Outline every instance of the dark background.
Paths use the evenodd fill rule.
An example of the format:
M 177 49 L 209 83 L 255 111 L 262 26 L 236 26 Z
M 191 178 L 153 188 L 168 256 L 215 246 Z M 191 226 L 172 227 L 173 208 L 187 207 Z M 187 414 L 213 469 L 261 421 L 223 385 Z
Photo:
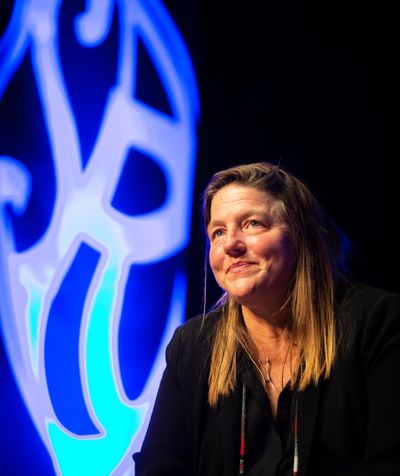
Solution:
M 187 40 L 193 58 L 201 96 L 201 117 L 199 127 L 199 150 L 195 190 L 197 205 L 193 215 L 192 238 L 189 256 L 189 273 L 188 307 L 190 316 L 201 309 L 202 270 L 204 266 L 203 240 L 198 209 L 199 196 L 213 172 L 235 164 L 266 160 L 281 164 L 303 180 L 357 248 L 350 260 L 355 276 L 372 285 L 400 292 L 398 247 L 400 243 L 398 200 L 399 126 L 399 83 L 400 35 L 399 16 L 384 2 L 324 2 L 280 1 L 218 2 L 204 1 L 198 3 L 193 12 L 187 4 L 183 13 L 171 11 Z M 207 300 L 212 301 L 218 294 L 214 285 Z
M 372 285 L 400 292 L 400 280 L 398 276 L 400 233 L 398 229 L 398 187 L 400 86 L 399 63 L 399 20 L 391 6 L 383 2 L 319 1 L 255 1 L 169 0 L 164 3 L 180 30 L 192 57 L 199 87 L 201 109 L 198 127 L 198 150 L 191 241 L 186 258 L 189 273 L 187 313 L 188 318 L 202 311 L 204 256 L 204 241 L 199 210 L 200 195 L 213 173 L 230 165 L 266 160 L 281 164 L 303 180 L 358 249 L 351 262 L 357 277 Z M 12 464 L 13 474 L 51 474 L 51 465 L 21 400 L 1 347 L 1 387 L 11 390 L 1 396 L 3 428 L 15 428 L 6 436 L 2 431 L 0 473 L 3 464 Z M 0 35 L 7 23 L 13 2 L 2 0 L 0 8 Z M 210 278 L 207 305 L 218 297 L 218 289 Z M 21 447 L 22 458 L 9 460 L 9 448 Z M 20 409 L 17 413 L 6 410 L 17 405 Z

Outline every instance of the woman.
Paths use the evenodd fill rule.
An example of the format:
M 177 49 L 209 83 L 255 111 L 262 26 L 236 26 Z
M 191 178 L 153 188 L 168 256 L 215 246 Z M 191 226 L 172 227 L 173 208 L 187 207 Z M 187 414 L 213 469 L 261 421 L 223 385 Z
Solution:
M 205 192 L 203 204 L 205 224 L 209 241 L 209 260 L 214 276 L 224 293 L 214 310 L 207 315 L 191 319 L 177 329 L 167 349 L 167 363 L 148 430 L 141 452 L 134 455 L 137 476 L 195 475 L 200 476 L 266 475 L 335 476 L 399 476 L 400 469 L 400 380 L 397 374 L 400 367 L 400 296 L 351 282 L 344 271 L 343 251 L 339 234 L 305 185 L 282 168 L 268 163 L 257 163 L 230 168 L 214 175 Z

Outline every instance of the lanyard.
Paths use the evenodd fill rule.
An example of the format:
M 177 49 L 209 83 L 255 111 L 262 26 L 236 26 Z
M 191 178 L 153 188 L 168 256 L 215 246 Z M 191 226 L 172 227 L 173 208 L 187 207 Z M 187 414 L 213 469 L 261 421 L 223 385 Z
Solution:
M 246 423 L 246 400 L 247 390 L 246 385 L 243 381 L 242 390 L 241 420 L 240 452 L 239 465 L 239 475 L 245 475 L 245 447 L 246 439 L 245 441 Z M 294 446 L 293 469 L 292 476 L 297 476 L 298 474 L 299 455 L 298 452 L 298 399 L 296 394 L 295 401 L 295 406 L 294 429 Z

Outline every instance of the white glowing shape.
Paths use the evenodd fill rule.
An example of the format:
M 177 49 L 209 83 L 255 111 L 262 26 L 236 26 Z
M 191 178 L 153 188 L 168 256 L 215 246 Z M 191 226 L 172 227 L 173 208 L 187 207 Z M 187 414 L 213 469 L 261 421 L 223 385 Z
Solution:
M 14 16 L 0 46 L 7 53 L 0 59 L 0 96 L 24 55 L 30 48 L 34 73 L 54 160 L 57 191 L 51 222 L 40 242 L 23 253 L 15 252 L 11 229 L 6 222 L 3 205 L 10 202 L 16 210 L 24 211 L 29 195 L 29 174 L 20 164 L 8 157 L 0 157 L 0 282 L 4 290 L 0 303 L 4 337 L 11 364 L 22 395 L 38 430 L 51 455 L 56 471 L 64 475 L 127 475 L 132 473 L 131 453 L 141 445 L 163 365 L 163 351 L 176 326 L 183 320 L 185 277 L 176 272 L 170 311 L 157 357 L 142 394 L 136 401 L 129 401 L 122 387 L 117 356 L 117 335 L 123 297 L 129 270 L 133 263 L 150 263 L 172 256 L 184 248 L 188 241 L 192 182 L 194 165 L 197 100 L 195 84 L 186 50 L 163 6 L 156 0 L 141 1 L 123 0 L 116 2 L 121 29 L 117 83 L 110 92 L 96 143 L 86 169 L 82 172 L 78 132 L 65 87 L 57 49 L 58 17 L 61 2 L 56 0 L 17 1 Z M 75 436 L 60 424 L 51 405 L 44 364 L 44 340 L 50 307 L 81 242 L 87 242 L 101 254 L 85 303 L 80 332 L 80 368 L 85 401 L 90 415 L 99 432 L 95 435 Z M 166 174 L 168 195 L 166 203 L 154 212 L 138 217 L 128 217 L 110 206 L 128 151 L 133 146 L 152 156 Z M 163 79 L 173 112 L 173 119 L 130 97 L 136 78 L 136 46 L 139 33 Z M 108 35 L 114 2 L 110 0 L 87 1 L 87 11 L 76 19 L 75 30 L 79 41 L 86 46 L 96 45 Z

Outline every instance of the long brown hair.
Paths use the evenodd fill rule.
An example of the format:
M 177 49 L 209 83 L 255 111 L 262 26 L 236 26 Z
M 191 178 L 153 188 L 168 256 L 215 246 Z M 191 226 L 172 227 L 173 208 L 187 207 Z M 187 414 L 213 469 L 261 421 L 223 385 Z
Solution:
M 296 260 L 295 270 L 287 303 L 292 319 L 287 330 L 291 342 L 295 344 L 299 352 L 300 360 L 291 382 L 292 388 L 305 389 L 308 385 L 317 383 L 320 378 L 328 378 L 332 369 L 337 348 L 337 331 L 335 323 L 334 292 L 336 278 L 341 274 L 341 266 L 344 256 L 340 236 L 337 229 L 304 183 L 280 167 L 266 162 L 235 166 L 214 174 L 203 195 L 203 216 L 206 229 L 210 221 L 211 203 L 216 193 L 226 185 L 235 183 L 267 192 L 280 203 L 281 218 L 288 228 L 292 238 Z M 243 350 L 255 364 L 257 359 L 253 344 L 241 317 L 240 305 L 225 293 L 220 300 L 221 314 L 215 333 L 211 357 L 211 364 L 209 376 L 209 404 L 214 407 L 220 397 L 228 395 L 235 387 L 236 379 L 236 358 L 239 350 Z

